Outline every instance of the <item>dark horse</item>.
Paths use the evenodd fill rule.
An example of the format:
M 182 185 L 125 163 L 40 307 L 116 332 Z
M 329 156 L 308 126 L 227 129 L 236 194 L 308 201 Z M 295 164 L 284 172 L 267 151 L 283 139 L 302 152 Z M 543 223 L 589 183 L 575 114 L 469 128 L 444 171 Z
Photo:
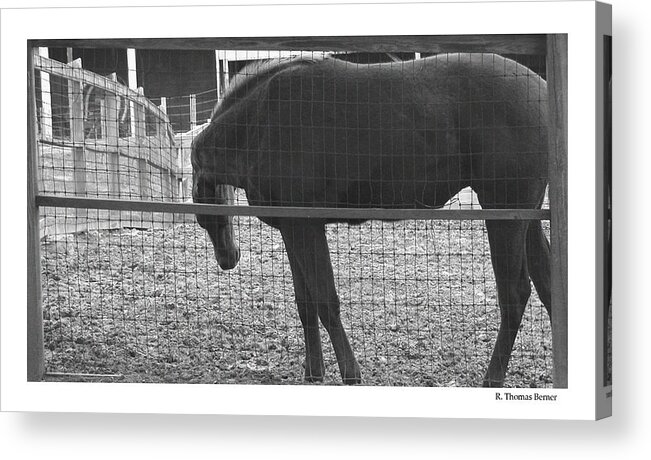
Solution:
M 513 61 L 494 54 L 446 54 L 413 61 L 362 66 L 334 59 L 298 59 L 267 62 L 238 76 L 215 109 L 208 127 L 192 142 L 193 200 L 200 203 L 227 203 L 233 201 L 233 187 L 243 188 L 250 205 L 358 208 L 439 208 L 464 187 L 471 186 L 484 209 L 533 209 L 541 207 L 547 182 L 546 82 L 536 74 Z M 360 369 L 343 328 L 324 225 L 333 222 L 361 223 L 357 220 L 322 218 L 264 218 L 260 220 L 281 231 L 291 268 L 297 306 L 304 331 L 306 352 L 305 379 L 320 382 L 325 375 L 318 319 L 331 338 L 344 384 L 361 383 Z M 502 321 L 483 386 L 502 386 L 514 342 L 533 283 L 550 314 L 550 247 L 538 220 L 486 220 L 487 229 Z M 224 216 L 197 215 L 198 222 L 208 233 L 214 245 L 216 258 L 223 269 L 234 268 L 240 256 L 232 237 L 232 219 Z

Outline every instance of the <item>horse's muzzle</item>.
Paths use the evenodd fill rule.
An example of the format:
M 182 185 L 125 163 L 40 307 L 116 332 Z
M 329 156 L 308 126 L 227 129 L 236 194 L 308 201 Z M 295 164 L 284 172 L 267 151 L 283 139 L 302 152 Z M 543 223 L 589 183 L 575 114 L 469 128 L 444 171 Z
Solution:
M 233 249 L 228 251 L 221 251 L 215 250 L 215 256 L 218 263 L 221 269 L 226 270 L 230 270 L 236 267 L 240 259 L 240 251 L 237 247 Z

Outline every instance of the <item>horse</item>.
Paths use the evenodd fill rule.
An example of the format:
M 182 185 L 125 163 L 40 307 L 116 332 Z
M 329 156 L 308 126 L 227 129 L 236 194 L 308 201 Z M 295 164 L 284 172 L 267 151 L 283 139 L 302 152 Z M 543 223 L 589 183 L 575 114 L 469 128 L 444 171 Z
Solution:
M 548 182 L 547 95 L 546 81 L 525 66 L 495 54 L 440 54 L 406 62 L 357 65 L 330 57 L 267 61 L 236 76 L 221 101 L 217 103 L 208 125 L 192 143 L 193 200 L 198 203 L 233 203 L 234 188 L 243 189 L 250 205 L 355 208 L 440 208 L 464 187 L 472 187 L 483 209 L 540 209 Z M 305 338 L 305 382 L 323 382 L 324 368 L 318 320 L 330 336 L 343 384 L 361 384 L 361 372 L 342 323 L 325 228 L 330 223 L 360 224 L 364 219 L 289 217 L 258 217 L 280 231 L 291 268 L 296 303 Z M 512 349 L 531 290 L 531 279 L 551 319 L 550 268 L 550 246 L 539 220 L 485 220 L 500 309 L 500 324 L 492 356 L 482 382 L 485 387 L 502 387 Z M 220 268 L 233 269 L 240 255 L 232 236 L 232 217 L 199 214 L 195 217 L 211 238 Z

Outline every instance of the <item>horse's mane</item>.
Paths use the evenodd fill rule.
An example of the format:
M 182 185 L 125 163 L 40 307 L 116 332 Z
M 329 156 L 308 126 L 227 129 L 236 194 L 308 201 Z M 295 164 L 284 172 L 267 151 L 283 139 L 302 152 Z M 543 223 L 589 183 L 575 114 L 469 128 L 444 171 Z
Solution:
M 316 57 L 307 58 L 301 56 L 295 57 L 270 59 L 257 61 L 246 66 L 232 78 L 222 98 L 215 106 L 211 115 L 211 122 L 197 133 L 192 142 L 191 161 L 195 175 L 202 171 L 203 158 L 199 158 L 195 146 L 205 143 L 213 131 L 215 119 L 227 112 L 234 106 L 243 99 L 255 92 L 255 89 L 269 81 L 274 76 L 288 69 L 313 64 L 324 60 Z
M 261 60 L 247 65 L 236 74 L 230 81 L 230 83 L 221 100 L 216 105 L 211 115 L 211 122 L 215 117 L 229 109 L 231 106 L 251 92 L 259 85 L 267 81 L 274 76 L 290 68 L 301 66 L 311 65 L 324 59 L 314 57 L 308 58 L 302 57 L 297 57 L 281 58 Z

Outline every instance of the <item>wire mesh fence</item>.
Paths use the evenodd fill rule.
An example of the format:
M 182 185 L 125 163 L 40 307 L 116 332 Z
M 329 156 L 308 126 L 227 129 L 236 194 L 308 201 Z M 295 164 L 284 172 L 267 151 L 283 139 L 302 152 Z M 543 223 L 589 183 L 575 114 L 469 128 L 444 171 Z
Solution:
M 43 275 L 47 371 L 83 374 L 112 374 L 134 382 L 237 383 L 302 383 L 304 357 L 302 331 L 295 305 L 291 271 L 279 232 L 250 217 L 240 217 L 236 225 L 242 257 L 236 270 L 221 271 L 213 257 L 211 244 L 204 231 L 195 224 L 172 222 L 165 229 L 94 231 L 43 239 Z M 478 386 L 493 347 L 499 320 L 494 277 L 483 223 L 479 221 L 410 221 L 395 223 L 372 221 L 356 228 L 341 224 L 327 229 L 342 307 L 342 318 L 359 359 L 365 385 Z M 506 385 L 543 387 L 551 385 L 551 350 L 549 320 L 536 295 L 529 302 L 513 356 Z M 328 342 L 324 344 L 327 383 L 338 383 L 336 360 Z
M 189 213 L 87 208 L 43 207 L 41 227 L 41 252 L 46 368 L 50 378 L 192 383 L 302 384 L 307 367 L 303 324 L 296 313 L 296 279 L 281 231 L 255 218 L 235 213 L 233 227 L 241 255 L 237 268 L 220 270 L 210 236 Z M 328 224 L 326 234 L 335 285 L 341 307 L 341 317 L 366 385 L 445 386 L 478 386 L 482 383 L 500 325 L 499 303 L 486 225 L 480 218 L 443 220 L 433 219 L 390 221 L 373 220 L 353 226 L 342 223 Z M 205 53 L 199 67 L 216 69 L 206 82 L 193 82 L 194 93 L 166 95 L 171 83 L 191 79 L 192 67 L 180 72 L 173 64 L 148 68 L 143 54 L 137 60 L 145 89 L 127 89 L 112 75 L 101 77 L 81 68 L 43 58 L 37 60 L 36 84 L 39 151 L 39 194 L 56 196 L 117 199 L 121 201 L 184 202 L 204 198 L 196 194 L 197 176 L 191 157 L 191 141 L 206 134 L 215 104 L 246 90 L 233 103 L 250 98 L 259 70 L 286 62 L 288 56 L 257 52 L 266 61 L 261 68 L 251 52 L 231 62 L 215 52 Z M 405 103 L 405 85 L 414 84 L 415 66 L 427 53 L 402 53 L 335 53 L 325 59 L 335 67 L 345 63 L 356 72 L 329 101 L 317 74 L 302 82 L 312 85 L 270 100 L 293 126 L 304 126 L 315 114 L 304 110 L 307 99 L 313 112 L 315 94 L 321 94 L 318 107 L 324 111 L 344 107 L 358 129 L 345 131 L 351 119 L 335 122 L 333 165 L 343 156 L 348 172 L 372 156 L 354 155 L 365 142 L 378 157 L 390 155 L 398 139 L 413 159 L 417 156 L 416 134 L 435 146 L 450 142 L 449 133 L 471 133 L 460 152 L 498 156 L 504 147 L 494 133 L 505 127 L 487 122 L 498 110 L 516 135 L 507 142 L 518 146 L 522 158 L 540 158 L 542 141 L 530 146 L 526 140 L 546 138 L 544 112 L 534 122 L 508 118 L 514 113 L 513 101 L 500 101 L 504 91 L 496 84 L 501 76 L 448 74 L 443 83 L 457 99 L 431 102 L 427 114 L 442 113 L 441 107 L 453 107 L 457 120 L 417 120 L 421 132 L 411 133 L 409 124 L 390 108 Z M 462 184 L 438 202 L 420 202 L 424 192 L 416 179 L 400 190 L 401 200 L 389 199 L 385 189 L 380 202 L 291 201 L 281 194 L 276 203 L 264 203 L 238 188 L 233 205 L 272 204 L 305 206 L 482 209 L 476 190 L 484 190 L 487 207 L 531 209 L 537 207 L 528 193 L 529 180 L 545 181 L 546 169 L 529 178 L 518 161 L 483 174 L 474 184 L 465 184 L 458 172 L 465 168 L 459 151 L 435 167 L 449 170 L 446 192 Z M 551 333 L 549 319 L 532 283 L 533 294 L 527 302 L 504 385 L 544 387 L 552 383 Z M 381 90 L 383 100 L 373 105 L 370 86 L 363 86 L 377 62 L 396 69 L 410 69 Z M 539 82 L 523 66 L 509 66 L 505 73 L 524 84 L 527 99 L 521 105 L 538 106 L 546 101 Z M 327 334 L 322 334 L 326 384 L 340 384 L 338 362 Z M 284 127 L 282 117 L 231 125 L 257 131 Z M 373 189 L 405 175 L 403 166 L 367 179 Z M 479 81 L 488 89 L 469 102 L 458 96 Z M 298 151 L 317 151 L 305 145 L 317 138 L 315 125 L 303 133 Z M 528 65 L 544 76 L 544 57 L 528 57 Z M 494 201 L 515 191 L 527 200 Z M 319 175 L 301 175 L 303 191 Z M 426 185 L 417 161 L 411 161 L 412 171 Z M 292 178 L 290 165 L 271 170 Z M 308 59 L 322 62 L 326 53 L 307 53 Z M 426 81 L 415 97 L 420 101 L 427 96 Z M 160 93 L 148 95 L 147 82 Z M 368 124 L 361 139 L 359 125 Z M 504 186 L 505 195 L 494 192 Z

